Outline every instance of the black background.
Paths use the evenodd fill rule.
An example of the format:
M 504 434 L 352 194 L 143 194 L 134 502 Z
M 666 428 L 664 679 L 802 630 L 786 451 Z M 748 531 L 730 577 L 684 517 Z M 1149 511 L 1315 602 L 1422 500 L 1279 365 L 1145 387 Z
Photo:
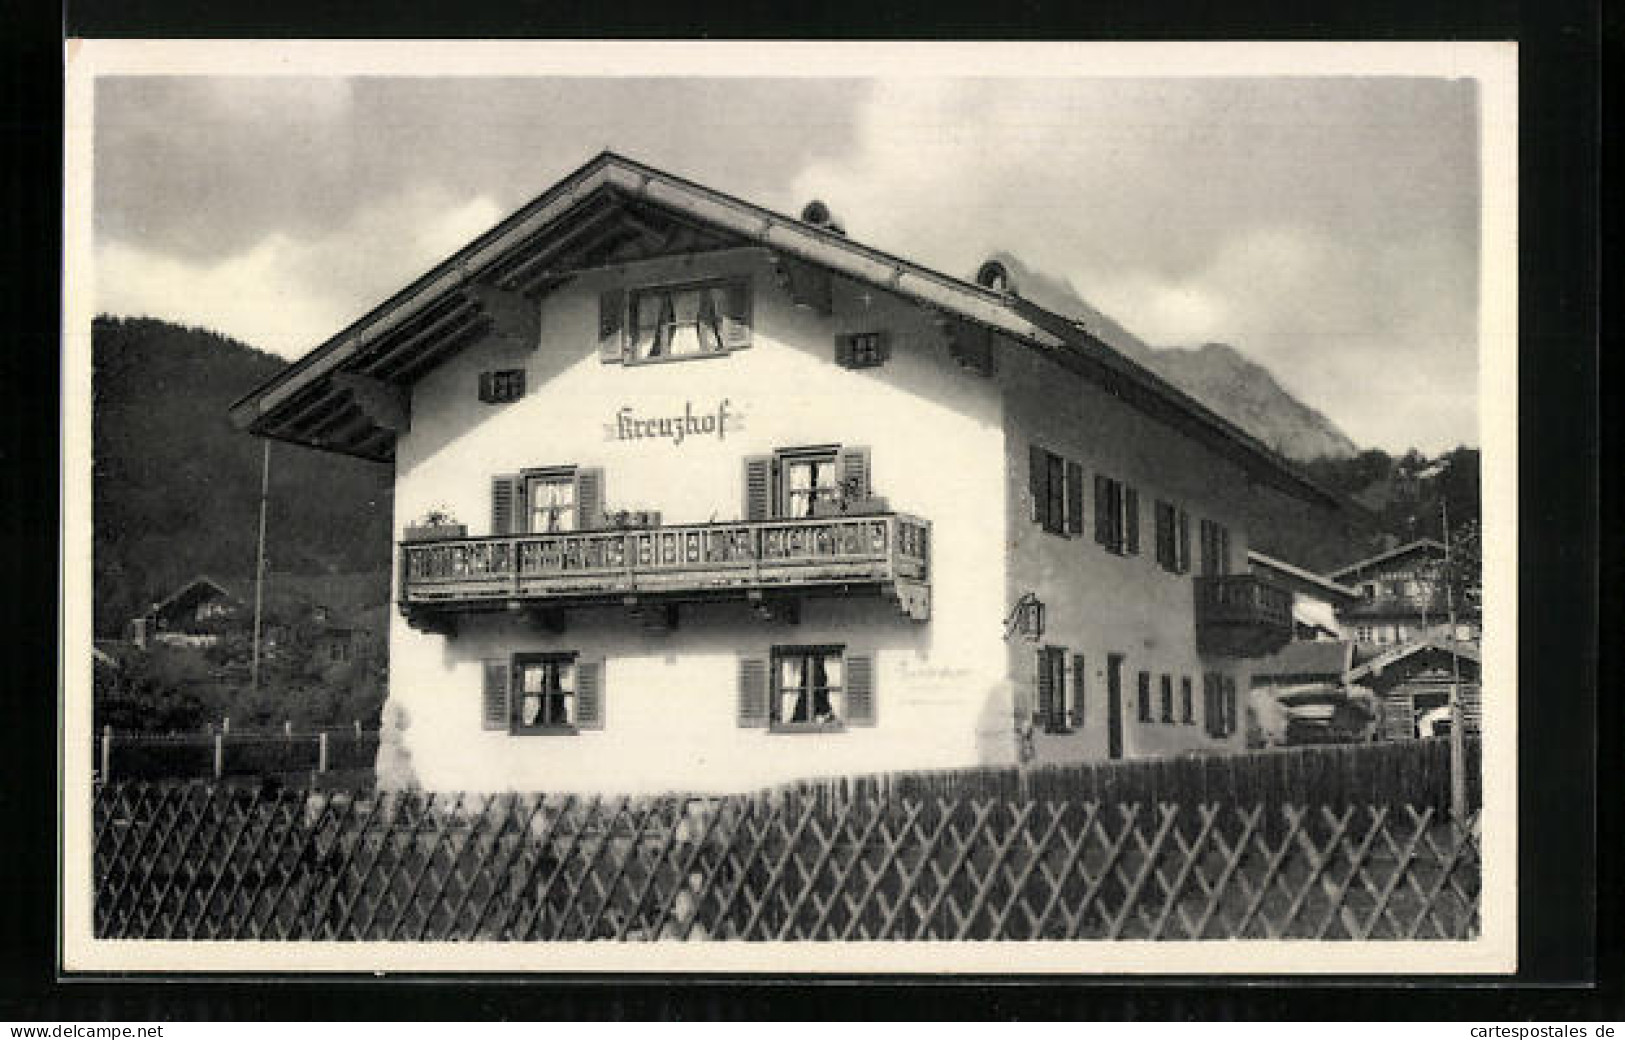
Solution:
M 1611 519 L 1608 557 L 1598 559 L 1600 517 L 1617 517 L 1614 482 L 1599 504 L 1599 386 L 1599 364 L 1620 350 L 1617 319 L 1599 325 L 1600 241 L 1603 160 L 1600 93 L 1602 54 L 1619 60 L 1619 17 L 1583 0 L 1471 3 L 1455 0 L 1215 5 L 1199 2 L 1019 3 L 764 3 L 565 5 L 532 2 L 248 3 L 241 0 L 77 0 L 65 9 L 0 0 L 5 48 L 5 312 L 0 357 L 0 541 L 5 565 L 0 627 L 6 638 L 0 754 L 0 1020 L 625 1018 L 1268 1019 L 1618 1020 L 1625 1016 L 1620 987 L 1620 789 L 1614 768 L 1599 791 L 1597 760 L 1613 766 L 1622 753 L 1618 653 L 1599 658 L 1599 595 L 1613 605 L 1622 576 Z M 69 979 L 58 976 L 55 931 L 55 761 L 57 493 L 62 35 L 87 37 L 500 38 L 770 38 L 1516 40 L 1520 46 L 1521 509 L 1520 514 L 1520 971 L 1516 979 L 852 979 L 419 978 L 390 980 L 314 978 Z

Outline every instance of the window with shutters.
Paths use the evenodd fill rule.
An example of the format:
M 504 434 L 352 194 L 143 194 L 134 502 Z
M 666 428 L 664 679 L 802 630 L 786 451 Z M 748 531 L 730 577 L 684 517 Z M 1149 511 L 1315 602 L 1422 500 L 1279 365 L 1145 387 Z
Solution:
M 603 504 L 604 476 L 602 469 L 590 467 L 558 466 L 530 469 L 518 474 L 498 475 L 492 479 L 492 514 L 491 535 L 560 533 L 601 528 L 605 522 Z
M 1034 724 L 1049 733 L 1061 734 L 1072 732 L 1079 718 L 1076 693 L 1077 680 L 1081 678 L 1081 667 L 1069 683 L 1067 650 L 1062 647 L 1046 646 L 1039 649 L 1037 663 L 1037 694 Z
M 531 533 L 554 533 L 578 530 L 578 520 L 575 472 L 567 472 L 528 474 L 525 480 L 526 530 Z
M 751 456 L 744 459 L 744 517 L 748 522 L 782 518 L 804 518 L 841 515 L 871 499 L 870 452 L 866 447 L 830 445 L 780 449 L 772 456 Z
M 1208 735 L 1217 739 L 1229 736 L 1236 731 L 1238 710 L 1237 690 L 1234 678 L 1224 673 L 1212 672 L 1203 675 L 1204 695 L 1204 728 Z
M 1166 673 L 1160 676 L 1160 721 L 1165 724 L 1172 724 L 1175 720 L 1173 686 L 1172 677 Z
M 1230 542 L 1228 528 L 1224 525 L 1208 519 L 1203 519 L 1200 524 L 1200 560 L 1201 574 L 1208 576 L 1217 576 L 1230 574 Z
M 773 729 L 801 729 L 814 730 L 838 727 L 846 720 L 847 698 L 845 649 L 839 646 L 791 646 L 774 648 L 771 657 L 769 724 Z
M 628 294 L 623 356 L 627 364 L 718 356 L 750 345 L 750 303 L 747 279 L 722 279 L 702 282 L 642 288 Z M 601 315 L 601 353 L 610 354 L 603 341 L 615 335 L 612 316 Z
M 1193 684 L 1190 676 L 1186 675 L 1180 677 L 1180 720 L 1182 724 L 1193 725 L 1195 721 L 1194 712 Z
M 1144 671 L 1139 671 L 1137 678 L 1137 698 L 1138 720 L 1143 723 L 1149 723 L 1154 721 L 1152 704 L 1151 681 L 1151 673 Z
M 1083 468 L 1079 465 L 1033 443 L 1029 453 L 1029 479 L 1032 508 L 1032 520 L 1048 532 L 1066 536 L 1083 533 Z
M 510 731 L 516 734 L 574 730 L 577 722 L 577 662 L 574 654 L 520 654 L 514 656 L 511 675 L 512 691 L 510 698 Z
M 1156 560 L 1163 569 L 1176 574 L 1184 574 L 1190 570 L 1190 534 L 1189 515 L 1185 510 L 1172 503 L 1159 500 L 1154 503 L 1154 515 L 1156 546 Z
M 1113 478 L 1098 474 L 1095 479 L 1095 540 L 1110 552 L 1126 555 L 1139 554 L 1139 509 L 1137 489 Z

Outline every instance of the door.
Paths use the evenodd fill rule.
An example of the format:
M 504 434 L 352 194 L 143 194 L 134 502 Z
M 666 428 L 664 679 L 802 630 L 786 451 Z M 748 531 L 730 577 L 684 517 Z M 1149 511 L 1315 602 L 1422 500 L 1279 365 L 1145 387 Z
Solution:
M 1122 675 L 1123 655 L 1111 654 L 1108 658 L 1107 690 L 1108 696 L 1108 751 L 1110 759 L 1121 759 L 1123 755 L 1122 688 Z

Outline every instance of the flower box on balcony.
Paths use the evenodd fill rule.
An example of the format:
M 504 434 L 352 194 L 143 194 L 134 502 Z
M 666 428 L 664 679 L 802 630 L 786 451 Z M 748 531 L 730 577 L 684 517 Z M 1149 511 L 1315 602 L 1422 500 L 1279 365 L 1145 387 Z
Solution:
M 460 539 L 467 537 L 467 529 L 465 524 L 438 523 L 409 525 L 405 528 L 404 540 L 410 542 L 421 542 Z
M 890 511 L 888 500 L 882 497 L 870 496 L 864 498 L 843 500 L 837 499 L 815 499 L 812 504 L 812 514 L 815 518 L 828 519 L 846 516 L 864 516 L 882 514 Z

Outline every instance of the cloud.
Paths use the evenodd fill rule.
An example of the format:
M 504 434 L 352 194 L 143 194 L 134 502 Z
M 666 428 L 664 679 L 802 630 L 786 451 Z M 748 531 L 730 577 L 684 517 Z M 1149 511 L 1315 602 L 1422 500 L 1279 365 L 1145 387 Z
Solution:
M 1047 81 L 902 80 L 879 84 L 862 116 L 855 153 L 811 166 L 794 182 L 799 196 L 824 198 L 855 236 L 964 276 L 995 250 L 1009 249 L 1030 266 L 1069 280 L 1088 301 L 1155 346 L 1227 342 L 1266 365 L 1289 390 L 1326 413 L 1362 444 L 1433 449 L 1476 440 L 1477 176 L 1473 94 L 1459 83 L 1423 80 Z M 1395 394 L 1395 381 L 1418 389 Z
M 150 315 L 216 330 L 292 360 L 311 349 L 500 219 L 504 211 L 488 197 L 457 199 L 442 191 L 419 189 L 398 194 L 355 212 L 351 220 L 320 235 L 267 234 L 247 248 L 216 261 L 200 261 L 112 237 L 97 245 L 96 295 L 98 312 L 126 315 Z

